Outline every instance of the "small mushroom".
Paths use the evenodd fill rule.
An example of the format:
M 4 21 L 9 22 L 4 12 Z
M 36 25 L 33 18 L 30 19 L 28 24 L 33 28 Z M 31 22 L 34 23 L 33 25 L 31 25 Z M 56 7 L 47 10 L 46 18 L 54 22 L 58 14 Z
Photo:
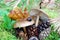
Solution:
M 23 28 L 25 35 L 27 35 L 26 28 L 27 27 L 34 24 L 34 20 L 32 20 L 29 16 L 26 20 L 18 21 L 14 24 L 14 28 Z M 24 38 L 24 37 L 23 36 L 23 38 Z
M 19 21 L 18 21 L 14 24 L 14 28 L 23 28 L 25 33 L 26 33 L 26 28 L 24 28 L 34 24 L 34 20 L 30 19 L 32 18 L 27 18 L 27 20 Z
M 39 9 L 32 9 L 30 12 L 30 16 L 32 16 L 35 20 L 35 26 L 37 26 L 39 21 L 39 19 L 41 19 L 45 21 L 50 19 L 48 19 L 49 17 L 43 10 Z

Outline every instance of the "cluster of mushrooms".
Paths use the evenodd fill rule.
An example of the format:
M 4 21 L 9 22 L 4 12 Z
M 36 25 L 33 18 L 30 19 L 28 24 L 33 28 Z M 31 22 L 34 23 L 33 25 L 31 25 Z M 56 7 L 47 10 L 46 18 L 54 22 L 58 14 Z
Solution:
M 39 35 L 41 32 L 41 31 L 42 30 L 42 31 L 46 29 L 45 28 L 50 28 L 49 27 L 50 25 L 49 22 L 49 16 L 48 18 L 47 14 L 45 14 L 42 10 L 38 9 L 33 9 L 28 13 L 26 9 L 26 7 L 24 11 L 25 12 L 21 12 L 21 9 L 18 9 L 13 12 L 12 11 L 9 15 L 10 18 L 16 20 L 16 23 L 14 24 L 14 28 L 16 31 L 16 33 L 18 36 L 23 38 L 23 40 L 40 40 Z M 38 25 L 41 25 L 42 23 L 46 23 L 47 20 L 48 24 L 48 25 L 49 26 L 45 25 L 47 26 L 43 29 L 42 29 L 40 30 L 39 28 L 41 27 Z M 16 16 L 17 14 L 18 16 L 19 17 Z M 17 11 L 18 11 L 18 12 L 17 13 Z M 20 16 L 21 15 L 23 16 Z M 22 17 L 22 18 L 21 19 L 21 17 Z M 40 21 L 40 19 L 41 19 L 41 20 Z M 42 26 L 43 26 L 44 25 L 42 25 Z M 39 26 L 39 27 L 38 27 L 38 26 Z

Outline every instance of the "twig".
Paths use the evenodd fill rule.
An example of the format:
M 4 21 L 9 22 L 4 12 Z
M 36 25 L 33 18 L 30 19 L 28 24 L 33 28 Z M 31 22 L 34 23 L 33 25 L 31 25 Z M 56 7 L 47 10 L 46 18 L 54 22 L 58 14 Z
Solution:
M 60 21 L 60 17 L 55 18 L 50 20 L 51 23 L 56 23 L 54 22 Z
M 27 0 L 27 5 L 29 5 L 29 1 L 31 0 Z
M 15 9 L 17 6 L 21 1 L 22 0 L 17 0 L 15 4 L 14 5 L 13 9 Z

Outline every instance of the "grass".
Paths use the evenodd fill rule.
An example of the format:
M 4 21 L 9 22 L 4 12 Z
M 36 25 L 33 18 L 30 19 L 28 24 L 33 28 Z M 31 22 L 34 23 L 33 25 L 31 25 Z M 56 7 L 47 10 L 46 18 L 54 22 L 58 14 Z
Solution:
M 0 40 L 17 40 L 17 38 L 9 32 L 8 32 L 4 29 L 0 28 Z
M 58 31 L 54 31 L 54 25 L 52 23 L 51 27 L 51 31 L 48 37 L 47 37 L 43 40 L 60 40 L 60 35 L 56 32 Z M 57 12 L 57 11 L 47 9 L 43 9 L 48 15 L 49 17 L 53 19 L 54 18 L 58 17 L 59 15 Z
M 60 40 L 60 35 L 58 35 L 58 33 L 54 31 L 51 31 L 51 32 L 48 37 L 45 38 L 45 40 Z
M 16 38 L 15 34 L 12 34 L 11 29 L 13 32 L 14 30 L 12 29 L 13 28 L 13 25 L 12 24 L 14 23 L 14 21 L 11 21 L 11 19 L 7 16 L 10 10 L 13 8 L 4 4 L 2 0 L 0 4 L 0 16 L 3 16 L 3 18 L 2 19 L 0 18 L 0 40 L 19 40 Z M 60 40 L 60 37 L 57 32 L 51 31 L 50 35 L 48 37 L 47 36 L 45 40 Z M 48 9 L 43 9 L 47 13 L 50 18 L 55 18 L 58 17 L 58 13 L 56 11 L 53 11 Z M 18 4 L 19 7 L 23 6 L 23 9 L 26 7 L 28 8 L 28 10 L 30 10 L 32 6 L 32 3 L 33 3 L 33 7 L 34 7 L 34 4 L 38 3 L 36 1 L 33 3 L 33 0 L 31 0 L 30 5 L 27 6 L 26 4 L 26 0 L 25 3 L 24 3 L 24 0 L 22 0 L 22 2 L 20 4 Z M 58 1 L 59 2 L 59 1 Z M 31 2 L 32 2 L 32 3 Z M 36 2 L 36 3 L 35 3 Z M 24 4 L 23 3 L 24 3 Z M 22 4 L 23 4 L 23 5 Z
M 47 9 L 43 9 L 48 15 L 50 18 L 55 18 L 59 16 L 58 12 L 53 10 Z
M 51 27 L 51 31 L 48 37 L 47 37 L 43 40 L 60 40 L 60 35 L 56 32 L 58 31 L 54 31 L 54 25 L 52 23 Z
M 13 25 L 14 21 L 10 21 L 12 20 L 7 16 L 8 11 L 4 10 L 1 10 L 0 8 L 0 40 L 17 40 L 16 36 L 12 34 L 11 30 L 14 32 L 12 29 L 13 28 L 12 23 Z

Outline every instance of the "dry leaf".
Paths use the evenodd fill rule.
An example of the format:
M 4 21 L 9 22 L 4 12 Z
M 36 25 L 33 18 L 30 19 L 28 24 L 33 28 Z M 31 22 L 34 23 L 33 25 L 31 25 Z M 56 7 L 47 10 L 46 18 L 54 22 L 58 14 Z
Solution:
M 22 9 L 18 8 L 16 8 L 10 12 L 9 15 L 10 18 L 16 20 L 23 20 L 29 17 L 29 15 L 26 8 L 25 7 L 24 12 L 23 14 Z

